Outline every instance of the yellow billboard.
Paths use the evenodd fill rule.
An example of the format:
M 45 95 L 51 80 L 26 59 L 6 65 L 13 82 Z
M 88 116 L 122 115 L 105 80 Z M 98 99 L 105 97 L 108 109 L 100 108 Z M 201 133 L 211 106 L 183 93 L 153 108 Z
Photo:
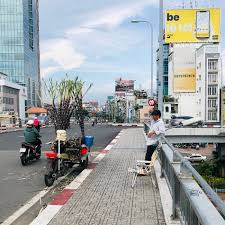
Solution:
M 212 8 L 210 9 L 193 9 L 171 10 L 167 10 L 165 18 L 166 19 L 165 30 L 165 43 L 194 43 L 203 42 L 209 43 L 211 42 L 216 43 L 220 42 L 220 9 L 216 8 Z
M 174 92 L 195 92 L 196 90 L 196 73 L 195 69 L 185 68 L 181 68 L 183 69 L 179 69 L 175 70 L 174 75 Z
M 195 57 L 195 48 L 192 48 L 188 46 L 185 47 L 183 46 L 179 47 L 175 47 L 174 49 L 174 53 L 173 78 L 173 89 L 175 93 L 191 93 L 196 92 L 196 71 L 195 66 L 196 68 Z

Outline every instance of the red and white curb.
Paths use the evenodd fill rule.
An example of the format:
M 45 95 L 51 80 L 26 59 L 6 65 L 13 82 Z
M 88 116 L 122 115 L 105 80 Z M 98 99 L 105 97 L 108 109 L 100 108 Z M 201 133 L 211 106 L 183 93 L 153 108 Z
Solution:
M 54 199 L 33 221 L 30 225 L 48 225 L 49 223 L 60 210 L 76 192 L 87 177 L 88 177 L 98 164 L 109 152 L 118 141 L 124 131 L 122 130 L 111 142 L 105 149 L 101 151 L 101 152 L 91 163 L 88 167 L 88 168 L 84 170 L 67 186 L 65 188 L 61 193 L 57 195 Z

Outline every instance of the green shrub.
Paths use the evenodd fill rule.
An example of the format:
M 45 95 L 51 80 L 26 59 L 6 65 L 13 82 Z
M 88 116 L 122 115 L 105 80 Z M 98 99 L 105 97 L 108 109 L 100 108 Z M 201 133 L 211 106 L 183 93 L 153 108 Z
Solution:
M 214 188 L 225 189 L 225 178 L 219 177 L 207 176 L 203 176 L 203 177 L 212 188 Z

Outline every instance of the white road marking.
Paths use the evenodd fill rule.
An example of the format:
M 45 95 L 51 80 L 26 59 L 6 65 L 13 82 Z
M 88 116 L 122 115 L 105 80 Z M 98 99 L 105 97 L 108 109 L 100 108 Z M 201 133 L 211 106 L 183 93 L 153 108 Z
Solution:
M 50 190 L 54 189 L 56 185 L 58 185 L 61 181 L 62 180 L 70 174 L 68 173 L 63 177 L 59 178 L 54 184 L 54 185 L 49 188 L 45 188 L 45 189 L 41 191 L 30 200 L 26 203 L 25 204 L 24 206 L 19 209 L 4 221 L 1 225 L 10 225 L 21 216 L 29 209 L 39 201 L 40 201 L 40 199 L 44 197 Z
M 105 156 L 105 154 L 100 153 L 93 161 L 93 163 L 99 163 Z
M 48 193 L 50 189 L 45 189 L 40 192 L 29 201 L 22 207 L 16 211 L 16 212 L 3 222 L 1 225 L 10 225 L 18 218 L 24 213 L 31 207 L 39 201 L 44 195 Z
M 111 142 L 111 144 L 115 144 L 117 141 L 117 139 L 113 139 Z
M 62 207 L 62 205 L 48 205 L 39 215 L 32 223 L 29 224 L 31 225 L 47 225 L 59 211 Z
M 67 186 L 66 187 L 65 189 L 75 189 L 75 190 L 79 188 L 79 187 L 82 183 L 89 175 L 93 170 L 91 169 L 85 169 Z

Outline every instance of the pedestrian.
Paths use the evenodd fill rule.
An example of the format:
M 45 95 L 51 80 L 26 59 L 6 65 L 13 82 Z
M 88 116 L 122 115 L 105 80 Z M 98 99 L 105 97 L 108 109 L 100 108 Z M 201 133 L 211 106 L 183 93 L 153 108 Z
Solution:
M 34 117 L 34 122 L 33 120 L 34 124 L 33 122 L 34 126 L 34 128 L 36 128 L 39 133 L 40 131 L 40 124 L 37 117 Z
M 152 156 L 158 145 L 161 134 L 164 134 L 165 132 L 165 126 L 163 121 L 161 118 L 161 114 L 160 110 L 154 110 L 151 114 L 152 117 L 150 129 L 149 133 L 147 135 L 147 150 L 145 158 L 146 161 L 151 161 Z

